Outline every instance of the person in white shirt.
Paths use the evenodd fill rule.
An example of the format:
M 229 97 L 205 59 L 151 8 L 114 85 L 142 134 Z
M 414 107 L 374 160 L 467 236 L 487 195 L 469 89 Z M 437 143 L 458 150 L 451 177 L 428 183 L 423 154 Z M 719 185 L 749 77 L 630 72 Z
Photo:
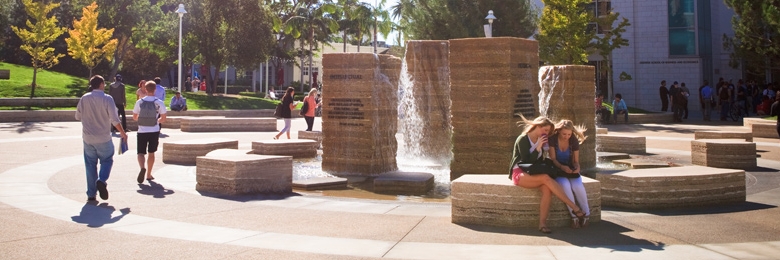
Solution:
M 157 85 L 154 81 L 147 81 L 144 87 L 149 95 L 139 100 L 134 104 L 133 115 L 133 119 L 138 122 L 137 149 L 137 157 L 139 165 L 141 169 L 137 178 L 138 184 L 143 183 L 144 177 L 149 181 L 153 180 L 152 171 L 155 160 L 155 153 L 159 147 L 160 123 L 166 122 L 167 114 L 166 108 L 163 101 L 156 97 Z M 148 151 L 148 160 L 145 159 L 146 155 Z

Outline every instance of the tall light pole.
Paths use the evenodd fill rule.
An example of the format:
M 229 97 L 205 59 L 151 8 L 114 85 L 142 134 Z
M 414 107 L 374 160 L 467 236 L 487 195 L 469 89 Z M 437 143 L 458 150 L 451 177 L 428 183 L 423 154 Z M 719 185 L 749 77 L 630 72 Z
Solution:
M 484 18 L 489 21 L 488 29 L 486 32 L 486 36 L 487 38 L 491 38 L 492 36 L 492 24 L 495 19 L 497 19 L 494 15 L 493 10 L 489 10 L 488 15 Z
M 182 22 L 183 16 L 186 12 L 187 13 L 185 9 L 183 4 L 179 4 L 178 8 L 176 12 L 179 16 L 180 20 L 179 27 L 179 36 L 178 57 L 178 91 L 181 92 L 182 82 Z

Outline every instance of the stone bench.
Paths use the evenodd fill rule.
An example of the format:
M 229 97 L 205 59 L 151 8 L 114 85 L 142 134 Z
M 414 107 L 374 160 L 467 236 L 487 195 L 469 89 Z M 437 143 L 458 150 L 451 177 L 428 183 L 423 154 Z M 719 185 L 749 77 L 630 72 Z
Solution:
M 777 127 L 776 123 L 770 124 L 759 123 L 755 123 L 751 125 L 751 133 L 753 137 L 764 138 L 773 138 L 775 139 L 780 138 L 780 136 L 778 136 Z
M 753 142 L 753 134 L 750 132 L 725 131 L 694 131 L 694 137 L 696 140 L 701 139 L 743 139 L 748 142 Z
M 459 224 L 471 224 L 506 227 L 538 227 L 541 192 L 537 189 L 528 189 L 516 186 L 508 179 L 506 174 L 494 175 L 471 174 L 462 176 L 451 183 L 452 223 Z M 589 221 L 596 222 L 601 221 L 601 190 L 599 181 L 582 176 L 587 195 L 591 213 Z M 571 215 L 564 203 L 553 197 L 547 223 L 548 227 L 562 227 L 571 225 Z
M 181 116 L 170 116 L 170 115 L 166 117 L 166 121 L 162 125 L 162 129 L 181 129 L 181 123 L 182 119 L 187 118 L 226 118 L 222 116 L 199 117 Z M 126 110 L 127 114 L 128 112 L 127 125 L 128 129 L 134 131 L 138 131 L 138 126 L 136 121 L 132 119 L 132 110 Z
M 622 159 L 618 160 L 613 160 L 612 163 L 619 165 L 627 165 L 631 169 L 640 169 L 655 168 L 659 168 L 670 167 L 669 163 L 664 162 L 647 160 L 637 159 Z
M 196 191 L 214 193 L 224 195 L 241 195 L 271 193 L 292 193 L 292 156 L 272 156 L 249 154 L 242 154 L 238 151 L 233 154 L 224 152 L 197 157 L 196 170 Z
M 180 123 L 182 132 L 232 132 L 251 131 L 255 132 L 268 131 L 277 131 L 277 120 L 274 118 L 236 118 L 193 117 L 189 118 L 182 118 Z
M 305 190 L 307 191 L 316 190 L 347 189 L 348 180 L 347 178 L 333 177 L 317 177 L 303 180 L 294 180 L 292 183 L 292 187 L 295 189 Z
M 272 140 L 256 141 L 252 142 L 252 149 L 255 154 L 266 155 L 280 155 L 293 156 L 293 158 L 312 158 L 317 156 L 317 142 L 313 140 L 301 139 L 280 139 L 278 140 Z
M 210 152 L 219 149 L 238 149 L 238 140 L 219 138 L 212 138 L 210 139 L 201 139 L 180 141 L 163 143 L 163 162 L 167 164 L 175 164 L 192 165 L 196 164 L 196 158 L 200 156 L 205 156 Z
M 753 124 L 768 124 L 775 125 L 777 121 L 760 118 L 752 117 L 747 117 L 743 118 L 743 126 L 751 129 Z
M 741 139 L 702 139 L 691 141 L 691 158 L 693 164 L 703 166 L 734 169 L 749 169 L 757 167 L 756 143 L 748 142 Z
M 596 128 L 596 134 L 608 134 L 608 129 L 606 128 Z
M 317 142 L 317 147 L 321 149 L 321 144 L 323 137 L 322 132 L 320 131 L 298 131 L 298 139 L 304 139 L 313 140 Z
M 418 172 L 406 172 L 397 171 L 393 172 L 383 173 L 376 177 L 373 182 L 374 192 L 380 193 L 402 195 L 423 195 L 428 193 L 434 186 L 434 177 L 432 173 Z
M 610 162 L 615 160 L 630 159 L 630 155 L 626 153 L 622 153 L 602 152 L 598 152 L 596 153 L 597 161 L 600 162 Z
M 673 113 L 629 113 L 629 123 L 634 124 L 658 123 L 673 123 Z M 622 115 L 618 115 L 618 123 L 623 121 Z
M 596 136 L 596 151 L 603 152 L 628 153 L 629 154 L 646 154 L 646 138 L 642 136 L 608 135 L 598 134 Z
M 705 167 L 701 166 L 684 166 L 679 167 L 630 170 L 622 171 L 610 174 L 599 173 L 595 176 L 601 183 L 601 202 L 605 206 L 633 209 L 656 209 L 719 205 L 744 202 L 746 198 L 745 173 L 743 170 L 737 170 Z

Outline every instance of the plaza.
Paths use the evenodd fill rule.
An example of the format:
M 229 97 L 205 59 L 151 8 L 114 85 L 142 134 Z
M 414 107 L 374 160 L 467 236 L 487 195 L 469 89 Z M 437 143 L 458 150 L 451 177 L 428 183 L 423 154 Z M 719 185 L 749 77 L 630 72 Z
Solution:
M 130 132 L 131 151 L 114 157 L 114 166 L 108 184 L 110 199 L 96 204 L 86 203 L 80 122 L 0 122 L 0 152 L 4 160 L 0 167 L 0 228 L 0 255 L 7 259 L 33 259 L 48 258 L 71 259 L 92 257 L 126 259 L 146 258 L 169 259 L 217 259 L 221 258 L 270 259 L 579 259 L 776 259 L 780 252 L 780 175 L 780 143 L 775 139 L 754 137 L 758 152 L 757 167 L 746 171 L 746 202 L 727 206 L 650 210 L 631 210 L 603 207 L 600 221 L 584 229 L 554 228 L 552 234 L 545 235 L 532 228 L 451 224 L 451 207 L 448 199 L 426 199 L 421 197 L 368 194 L 346 191 L 313 191 L 293 190 L 292 194 L 274 195 L 221 196 L 198 193 L 195 189 L 195 167 L 167 164 L 158 159 L 153 182 L 135 183 L 138 168 L 134 152 L 135 132 Z M 692 120 L 683 124 L 608 125 L 609 134 L 647 136 L 647 153 L 643 158 L 679 165 L 691 165 L 691 144 L 696 130 L 744 131 L 744 127 L 735 123 L 705 123 L 692 113 Z M 196 139 L 228 137 L 239 141 L 239 149 L 251 149 L 252 141 L 271 140 L 275 132 L 182 132 L 177 129 L 165 129 L 162 143 Z M 306 126 L 303 119 L 293 119 L 293 137 Z M 318 122 L 313 130 L 322 130 Z

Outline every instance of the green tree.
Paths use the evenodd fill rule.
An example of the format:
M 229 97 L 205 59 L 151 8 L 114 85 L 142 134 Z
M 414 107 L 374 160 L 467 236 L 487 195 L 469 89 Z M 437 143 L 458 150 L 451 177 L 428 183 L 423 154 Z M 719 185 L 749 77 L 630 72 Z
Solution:
M 117 46 L 117 39 L 111 39 L 114 29 L 98 28 L 98 15 L 96 2 L 92 2 L 89 6 L 83 8 L 82 19 L 73 21 L 73 29 L 68 31 L 70 36 L 64 40 L 68 43 L 68 54 L 75 59 L 81 61 L 89 70 L 89 77 L 91 77 L 93 70 L 98 63 L 103 60 L 111 61 Z
M 590 42 L 595 36 L 594 30 L 588 30 L 588 23 L 594 19 L 592 14 L 587 11 L 585 7 L 592 0 L 543 0 L 544 7 L 539 24 L 539 32 L 535 37 L 539 43 L 539 51 L 540 59 L 551 65 L 574 64 L 583 64 L 587 62 L 588 49 Z
M 537 16 L 536 12 L 528 1 L 476 0 L 399 0 L 399 4 L 393 7 L 393 14 L 402 16 L 400 20 L 406 22 L 405 34 L 410 39 L 429 40 L 444 40 L 457 38 L 484 37 L 483 25 L 487 23 L 485 17 L 490 9 L 498 19 L 493 23 L 493 36 L 502 36 L 527 38 L 533 34 L 536 28 Z
M 765 75 L 768 81 L 771 81 L 772 70 L 780 68 L 780 47 L 777 43 L 780 39 L 780 3 L 773 0 L 739 1 L 741 0 L 725 0 L 726 5 L 735 11 L 735 15 L 732 19 L 732 26 L 735 32 L 733 37 L 723 34 L 723 41 L 724 49 L 731 50 L 729 66 L 736 68 L 742 65 L 746 73 L 754 76 Z
M 43 69 L 50 68 L 58 63 L 63 54 L 56 54 L 53 48 L 48 46 L 56 39 L 65 32 L 65 28 L 57 26 L 58 19 L 53 16 L 49 17 L 49 13 L 60 5 L 57 3 L 48 4 L 42 3 L 36 3 L 31 0 L 22 0 L 26 11 L 31 19 L 26 21 L 27 29 L 20 28 L 12 26 L 14 33 L 21 39 L 23 43 L 20 48 L 31 56 L 31 61 L 33 69 L 33 78 L 30 98 L 34 97 L 35 90 L 36 86 L 37 72 L 39 68 Z

